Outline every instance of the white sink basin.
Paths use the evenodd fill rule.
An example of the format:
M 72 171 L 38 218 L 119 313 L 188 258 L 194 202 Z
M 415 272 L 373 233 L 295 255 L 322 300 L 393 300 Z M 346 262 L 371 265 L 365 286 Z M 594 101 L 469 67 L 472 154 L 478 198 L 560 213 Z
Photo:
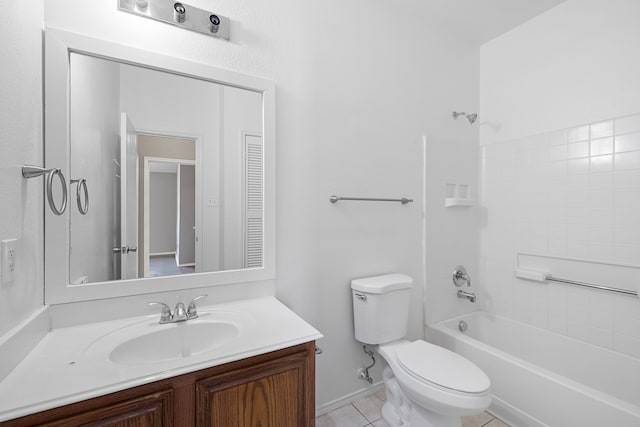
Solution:
M 225 322 L 181 322 L 181 323 L 161 325 L 165 328 L 130 339 L 118 345 L 109 355 L 110 360 L 116 363 L 130 365 L 169 361 L 197 355 L 221 347 L 239 336 L 239 329 L 236 325 Z
M 198 318 L 176 323 L 159 324 L 158 317 L 135 322 L 114 330 L 100 337 L 89 345 L 85 351 L 85 357 L 92 360 L 99 359 L 122 365 L 141 365 L 175 361 L 201 355 L 219 349 L 243 336 L 253 323 L 246 314 L 223 310 L 203 311 Z

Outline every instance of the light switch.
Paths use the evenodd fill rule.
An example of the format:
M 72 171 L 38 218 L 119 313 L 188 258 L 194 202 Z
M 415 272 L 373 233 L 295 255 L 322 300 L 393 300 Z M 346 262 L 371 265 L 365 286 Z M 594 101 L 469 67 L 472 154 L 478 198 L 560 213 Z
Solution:
M 0 242 L 0 249 L 2 261 L 1 264 L 1 282 L 3 285 L 13 283 L 15 279 L 16 257 L 16 249 L 17 239 L 8 239 Z

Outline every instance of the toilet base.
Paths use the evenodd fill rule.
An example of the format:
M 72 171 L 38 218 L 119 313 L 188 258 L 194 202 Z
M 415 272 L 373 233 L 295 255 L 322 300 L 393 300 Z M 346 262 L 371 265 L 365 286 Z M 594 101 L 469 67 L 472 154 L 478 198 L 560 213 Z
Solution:
M 396 410 L 390 402 L 385 402 L 382 408 L 382 414 L 384 419 L 390 427 L 461 427 L 461 417 L 453 416 L 447 416 L 422 409 L 415 410 L 417 409 L 414 405 L 411 409 L 410 420 L 402 420 L 397 414 Z
M 382 408 L 382 414 L 385 421 L 392 427 L 461 427 L 461 416 L 446 415 L 434 412 L 414 404 L 408 398 L 400 386 L 391 368 L 387 365 L 383 371 L 383 378 L 386 389 L 387 399 Z
M 409 427 L 461 427 L 461 417 L 457 416 L 445 415 L 437 413 L 413 405 L 410 418 L 411 419 L 410 423 L 405 426 Z

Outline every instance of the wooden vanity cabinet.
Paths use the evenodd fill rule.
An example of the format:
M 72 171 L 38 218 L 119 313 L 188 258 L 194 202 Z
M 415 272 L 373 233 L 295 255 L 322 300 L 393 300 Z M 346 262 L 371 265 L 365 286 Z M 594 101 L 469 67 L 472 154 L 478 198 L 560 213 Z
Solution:
M 0 426 L 61 426 L 158 427 L 162 426 L 191 427 L 315 427 L 315 341 L 299 345 L 144 385 L 4 422 Z

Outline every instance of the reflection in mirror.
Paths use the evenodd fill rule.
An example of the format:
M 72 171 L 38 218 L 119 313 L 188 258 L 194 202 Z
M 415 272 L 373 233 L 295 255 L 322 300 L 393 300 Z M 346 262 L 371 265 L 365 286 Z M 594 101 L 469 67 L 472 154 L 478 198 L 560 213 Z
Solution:
M 72 284 L 262 267 L 263 263 L 263 188 L 262 93 L 76 53 L 70 54 L 70 172 L 73 179 L 86 179 L 92 206 L 86 216 L 73 209 L 70 216 L 69 278 Z

